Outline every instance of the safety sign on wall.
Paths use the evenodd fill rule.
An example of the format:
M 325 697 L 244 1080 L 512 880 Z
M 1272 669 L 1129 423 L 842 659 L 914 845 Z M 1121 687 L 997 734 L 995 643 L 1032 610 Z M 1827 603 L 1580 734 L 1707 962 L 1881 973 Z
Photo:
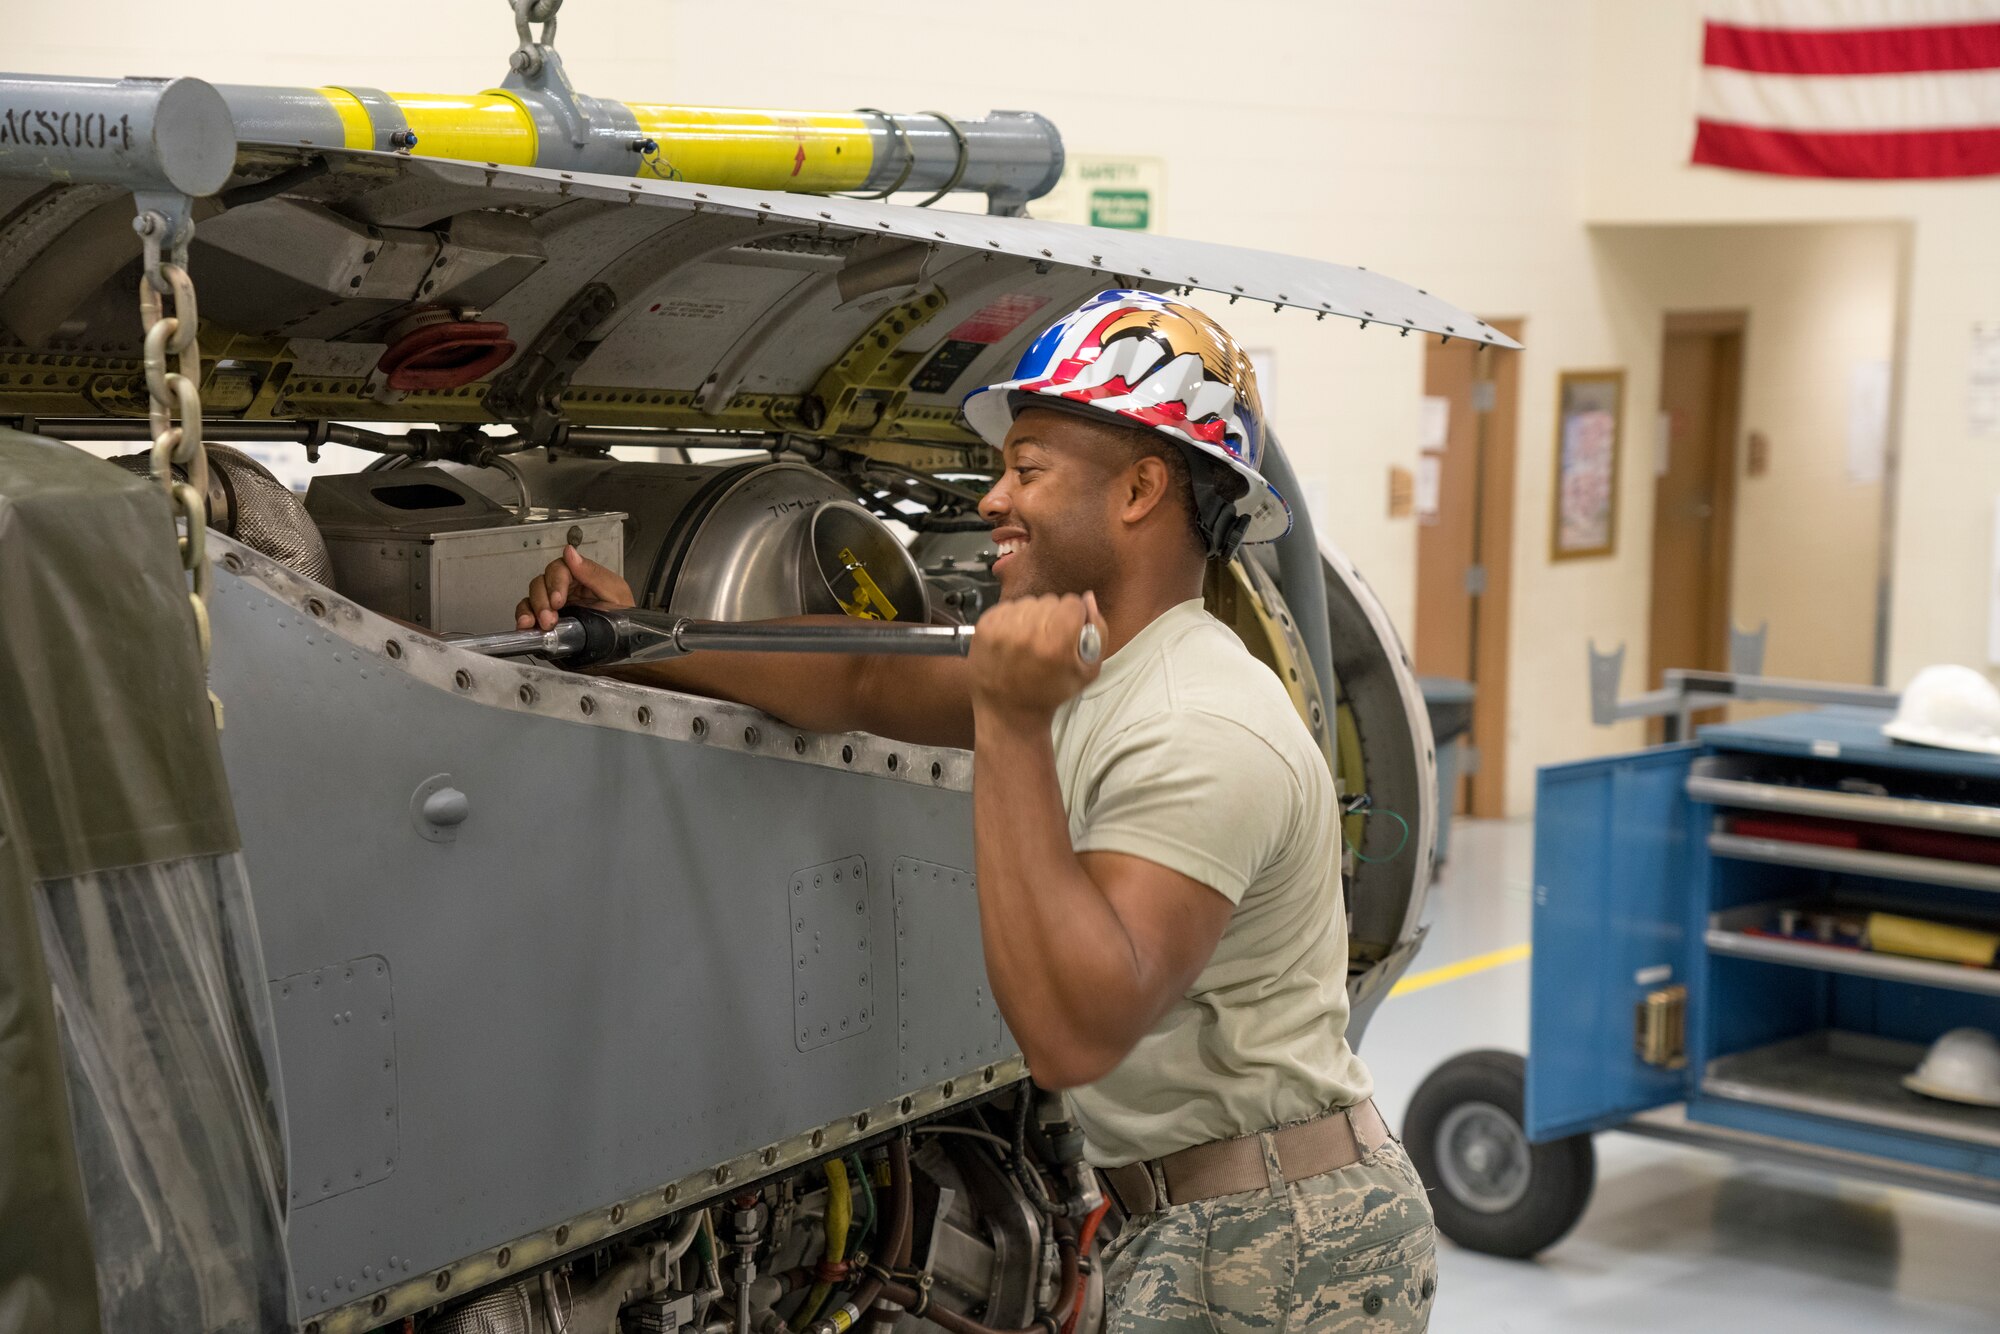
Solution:
M 1087 154 L 1069 154 L 1064 174 L 1052 192 L 1029 206 L 1031 216 L 1041 219 L 1122 230 L 1157 232 L 1164 228 L 1161 215 L 1165 168 L 1162 158 Z

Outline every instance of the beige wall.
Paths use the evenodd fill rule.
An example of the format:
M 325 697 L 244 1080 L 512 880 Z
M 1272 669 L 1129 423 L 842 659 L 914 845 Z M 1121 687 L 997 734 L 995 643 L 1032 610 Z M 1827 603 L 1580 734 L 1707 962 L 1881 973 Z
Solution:
M 1865 683 L 1874 672 L 1876 582 L 1880 555 L 1882 484 L 1850 476 L 1848 453 L 1849 373 L 1857 363 L 1888 360 L 1893 353 L 1904 229 L 1892 224 L 1596 228 L 1594 239 L 1616 325 L 1620 356 L 1630 367 L 1629 461 L 1648 474 L 1656 462 L 1661 324 L 1669 312 L 1740 311 L 1747 315 L 1740 422 L 1735 441 L 1736 499 L 1731 606 L 1735 622 L 1746 629 L 1769 624 L 1768 674 Z M 1632 559 L 1642 600 L 1650 578 L 1651 496 L 1631 516 Z M 1769 440 L 1769 472 L 1753 478 L 1745 472 L 1744 439 L 1758 431 Z M 1637 690 L 1645 657 L 1635 651 L 1628 684 Z
M 1763 429 L 1774 441 L 1770 475 L 1740 481 L 1733 609 L 1739 624 L 1771 623 L 1768 671 L 1827 679 L 1871 680 L 1875 595 L 1865 571 L 1888 568 L 1887 683 L 1898 686 L 1929 661 L 1985 662 L 1987 575 L 1995 494 L 2000 494 L 2000 447 L 1971 439 L 1964 419 L 1970 324 L 2000 317 L 2000 193 L 1990 181 L 1899 183 L 1811 181 L 1756 176 L 1688 165 L 1700 47 L 1700 0 L 1598 0 L 1591 7 L 1581 218 L 1597 258 L 1603 328 L 1567 341 L 1596 353 L 1567 365 L 1624 365 L 1629 377 L 1628 458 L 1651 460 L 1661 315 L 1668 310 L 1725 307 L 1751 310 L 1742 430 Z M 1625 689 L 1636 690 L 1647 657 L 1652 469 L 1628 466 L 1622 480 L 1618 556 L 1549 569 L 1544 556 L 1549 480 L 1547 426 L 1530 420 L 1550 377 L 1530 374 L 1520 482 L 1510 806 L 1521 809 L 1536 763 L 1618 749 L 1637 740 L 1636 726 L 1592 729 L 1578 717 L 1587 679 L 1581 640 L 1628 645 Z M 1848 482 L 1845 461 L 1846 366 L 1886 354 L 1897 367 L 1890 436 L 1901 461 L 1889 475 L 1891 521 L 1885 547 L 1879 488 Z
M 1696 0 L 1637 5 L 1604 0 L 1593 11 L 1586 214 L 1594 223 L 1791 222 L 1802 220 L 1906 220 L 1909 226 L 1900 401 L 1893 427 L 1902 451 L 1889 556 L 1892 584 L 1888 684 L 1900 685 L 1925 664 L 1941 660 L 1985 665 L 1986 593 L 1995 494 L 2000 494 L 2000 445 L 1971 438 L 1965 418 L 1971 323 L 2000 317 L 2000 191 L 1991 180 L 1917 183 L 1817 182 L 1757 177 L 1685 165 L 1700 34 Z
M 1560 368 L 1622 367 L 1626 373 L 1617 547 L 1613 556 L 1551 565 L 1547 556 L 1554 446 L 1553 373 L 1529 379 L 1519 483 L 1514 706 L 1508 784 L 1510 809 L 1530 808 L 1535 765 L 1638 745 L 1638 724 L 1597 729 L 1588 720 L 1587 646 L 1626 646 L 1623 691 L 1647 689 L 1652 537 L 1662 331 L 1668 313 L 1733 310 L 1747 314 L 1741 416 L 1734 448 L 1737 491 L 1730 612 L 1746 630 L 1769 624 L 1767 673 L 1858 683 L 1872 680 L 1882 485 L 1849 480 L 1846 433 L 1849 366 L 1893 355 L 1904 231 L 1892 224 L 1579 228 L 1594 260 L 1601 338 L 1564 340 L 1575 356 Z M 1753 479 L 1744 473 L 1743 440 L 1754 429 L 1772 440 L 1770 471 Z

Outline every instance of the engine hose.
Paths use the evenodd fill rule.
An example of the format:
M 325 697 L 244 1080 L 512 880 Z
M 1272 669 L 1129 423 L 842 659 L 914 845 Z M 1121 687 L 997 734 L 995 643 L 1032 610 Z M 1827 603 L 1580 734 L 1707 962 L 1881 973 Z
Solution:
M 1079 1269 L 1079 1288 L 1074 1305 L 1069 1308 L 1062 1325 L 1061 1334 L 1072 1334 L 1080 1319 L 1086 1294 L 1081 1279 L 1081 1262 L 1090 1255 L 1100 1226 L 1110 1207 L 1108 1198 L 1086 1217 L 1077 1246 L 1077 1253 Z
M 1014 1154 L 1011 1166 L 1013 1174 L 1034 1207 L 1042 1214 L 1053 1217 L 1065 1217 L 1069 1210 L 1048 1195 L 1027 1151 L 1027 1129 L 1033 1098 L 1027 1086 L 1023 1085 L 1017 1092 L 1014 1133 Z
M 658 1258 L 662 1263 L 671 1264 L 679 1261 L 693 1245 L 702 1225 L 702 1214 L 691 1212 L 669 1236 L 666 1250 Z
M 808 1324 L 817 1317 L 832 1291 L 834 1282 L 845 1275 L 848 1236 L 852 1218 L 852 1201 L 845 1162 L 836 1157 L 824 1164 L 828 1195 L 824 1226 L 826 1239 L 822 1277 L 816 1282 L 798 1314 L 799 1321 Z
M 928 1304 L 928 1293 L 894 1282 L 883 1286 L 881 1297 L 902 1306 L 907 1312 L 938 1325 L 953 1334 L 1050 1334 L 1057 1328 L 1057 1316 L 1045 1314 L 1037 1323 L 1018 1330 L 998 1330 L 942 1307 Z M 1061 1281 L 1052 1311 L 1067 1312 L 1076 1305 L 1082 1293 L 1081 1274 L 1077 1239 L 1064 1224 L 1058 1231 L 1057 1240 L 1061 1265 Z
M 889 1144 L 890 1169 L 889 1230 L 873 1264 L 850 1300 L 807 1327 L 810 1334 L 844 1334 L 857 1323 L 882 1296 L 887 1286 L 880 1272 L 906 1267 L 909 1261 L 913 1228 L 913 1198 L 909 1149 L 907 1139 L 898 1137 Z

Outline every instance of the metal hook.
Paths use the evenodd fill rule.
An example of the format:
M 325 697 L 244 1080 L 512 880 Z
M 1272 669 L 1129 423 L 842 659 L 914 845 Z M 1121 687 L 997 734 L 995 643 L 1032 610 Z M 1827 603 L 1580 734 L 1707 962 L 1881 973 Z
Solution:
M 557 23 L 557 14 L 563 0 L 510 0 L 520 46 L 509 58 L 509 66 L 524 77 L 533 77 L 544 67 L 546 55 L 553 50 Z M 530 24 L 541 24 L 539 37 L 530 33 Z

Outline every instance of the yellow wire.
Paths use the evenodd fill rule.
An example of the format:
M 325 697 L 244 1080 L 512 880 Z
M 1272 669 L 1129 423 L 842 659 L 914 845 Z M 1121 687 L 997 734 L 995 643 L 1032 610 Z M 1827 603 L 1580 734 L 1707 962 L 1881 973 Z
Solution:
M 825 1259 L 830 1263 L 838 1263 L 845 1258 L 847 1239 L 852 1220 L 852 1198 L 845 1164 L 835 1157 L 825 1164 L 825 1173 L 828 1185 L 828 1202 L 825 1221 L 826 1243 Z M 793 1323 L 800 1328 L 810 1325 L 831 1293 L 831 1283 L 824 1281 L 816 1281 Z

